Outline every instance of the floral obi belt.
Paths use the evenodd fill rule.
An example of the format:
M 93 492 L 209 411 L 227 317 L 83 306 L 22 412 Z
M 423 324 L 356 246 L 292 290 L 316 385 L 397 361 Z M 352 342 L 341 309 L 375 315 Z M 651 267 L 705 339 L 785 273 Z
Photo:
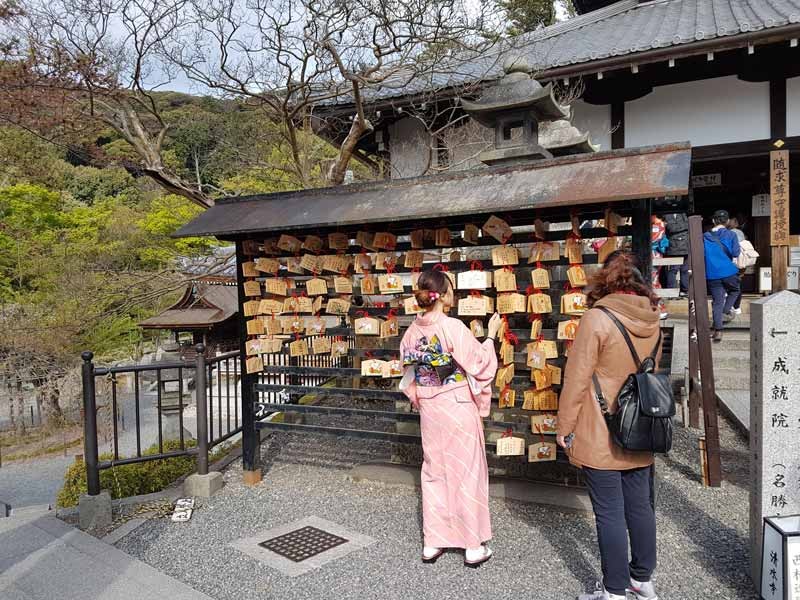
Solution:
M 413 366 L 415 371 L 415 380 L 417 385 L 425 387 L 441 386 L 466 380 L 466 376 L 462 368 L 456 364 L 450 353 L 443 353 L 441 343 L 435 334 L 430 341 L 424 336 L 418 340 L 414 350 L 408 350 L 404 353 L 403 360 L 404 366 Z

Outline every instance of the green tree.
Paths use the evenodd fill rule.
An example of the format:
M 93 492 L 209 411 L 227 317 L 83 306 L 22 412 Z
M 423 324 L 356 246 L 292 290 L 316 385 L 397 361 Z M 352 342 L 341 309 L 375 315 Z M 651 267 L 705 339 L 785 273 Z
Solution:
M 574 13 L 571 0 L 498 0 L 497 4 L 504 11 L 509 22 L 506 28 L 506 35 L 515 36 L 542 28 L 555 23 L 557 14 L 556 8 L 559 4 L 571 17 Z

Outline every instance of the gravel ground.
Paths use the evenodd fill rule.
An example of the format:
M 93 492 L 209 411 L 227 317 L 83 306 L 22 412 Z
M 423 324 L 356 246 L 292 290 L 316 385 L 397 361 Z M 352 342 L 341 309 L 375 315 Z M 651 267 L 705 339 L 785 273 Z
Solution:
M 420 550 L 420 500 L 417 488 L 350 482 L 347 469 L 358 461 L 383 458 L 392 452 L 381 442 L 310 438 L 281 433 L 264 445 L 265 475 L 263 484 L 249 489 L 241 484 L 241 467 L 234 465 L 225 473 L 226 489 L 200 507 L 187 525 L 160 520 L 149 521 L 118 543 L 120 549 L 220 600 L 283 598 L 391 599 L 428 598 L 440 600 L 469 598 L 558 600 L 572 598 L 592 586 L 600 571 L 593 520 L 590 514 L 565 512 L 553 507 L 491 499 L 495 558 L 476 572 L 463 567 L 461 553 L 448 553 L 434 565 L 422 565 L 418 558 Z M 678 427 L 674 452 L 657 466 L 660 482 L 658 502 L 659 562 L 656 580 L 662 600 L 727 599 L 745 600 L 756 597 L 748 576 L 748 495 L 749 461 L 746 441 L 722 423 L 722 445 L 726 481 L 719 490 L 705 489 L 700 485 L 696 434 Z M 287 578 L 229 547 L 231 541 L 313 514 L 375 538 L 379 543 L 333 562 L 303 577 Z

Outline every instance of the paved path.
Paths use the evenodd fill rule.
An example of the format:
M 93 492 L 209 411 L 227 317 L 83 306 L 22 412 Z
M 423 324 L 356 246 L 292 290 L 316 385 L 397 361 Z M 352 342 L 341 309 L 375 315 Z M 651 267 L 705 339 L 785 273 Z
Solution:
M 67 457 L 59 456 L 51 458 L 5 463 L 0 468 L 0 501 L 4 501 L 14 507 L 21 507 L 44 504 L 55 505 L 56 495 L 63 483 L 64 473 L 74 458 L 70 455 Z
M 173 600 L 210 600 L 209 597 L 139 561 L 109 545 L 66 524 L 49 513 L 38 515 L 14 516 L 0 519 L 0 597 L 4 600 L 153 600 L 169 598 Z

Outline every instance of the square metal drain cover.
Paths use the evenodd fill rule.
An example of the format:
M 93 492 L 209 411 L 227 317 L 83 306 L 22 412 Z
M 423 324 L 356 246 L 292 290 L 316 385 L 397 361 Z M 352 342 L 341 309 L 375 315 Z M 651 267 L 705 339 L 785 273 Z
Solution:
M 259 543 L 258 545 L 292 561 L 298 563 L 348 542 L 349 540 L 312 526 L 306 526 Z

